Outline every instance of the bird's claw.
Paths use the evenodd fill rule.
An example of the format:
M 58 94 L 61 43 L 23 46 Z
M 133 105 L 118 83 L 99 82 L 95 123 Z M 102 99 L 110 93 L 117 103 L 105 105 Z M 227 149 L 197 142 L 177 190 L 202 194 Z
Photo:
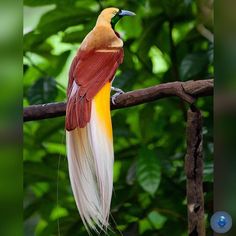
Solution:
M 115 101 L 116 99 L 119 95 L 124 93 L 125 92 L 121 90 L 121 89 L 113 87 L 111 87 L 112 92 L 113 91 L 117 91 L 116 92 L 111 98 L 112 104 L 114 105 L 117 103 Z

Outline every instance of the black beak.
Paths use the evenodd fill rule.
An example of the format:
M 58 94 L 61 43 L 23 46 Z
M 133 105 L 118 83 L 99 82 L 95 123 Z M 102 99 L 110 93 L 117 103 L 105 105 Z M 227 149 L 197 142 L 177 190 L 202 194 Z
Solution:
M 136 14 L 130 11 L 126 10 L 122 10 L 118 13 L 120 17 L 121 16 L 135 16 Z

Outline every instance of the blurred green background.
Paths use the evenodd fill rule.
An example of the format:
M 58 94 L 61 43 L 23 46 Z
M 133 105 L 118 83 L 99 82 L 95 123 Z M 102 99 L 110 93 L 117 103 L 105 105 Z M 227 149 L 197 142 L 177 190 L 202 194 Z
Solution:
M 24 0 L 24 44 L 23 48 L 24 60 L 24 106 L 57 101 L 65 101 L 69 66 L 82 40 L 93 27 L 102 8 L 112 6 L 136 12 L 136 16 L 122 19 L 117 25 L 116 29 L 124 40 L 125 57 L 113 85 L 127 91 L 133 90 L 167 82 L 210 78 L 213 73 L 213 44 L 209 36 L 213 30 L 213 12 L 210 0 L 130 0 L 126 1 L 64 0 Z M 114 191 L 111 209 L 111 224 L 115 231 L 109 235 L 163 235 L 182 236 L 187 235 L 186 182 L 184 170 L 184 158 L 186 150 L 185 130 L 187 105 L 177 98 L 167 98 L 159 101 L 130 108 L 112 111 L 115 155 L 114 176 Z M 64 117 L 47 120 L 28 122 L 24 124 L 24 236 L 75 235 L 87 235 L 76 208 L 69 182 L 65 144 Z M 205 162 L 204 173 L 204 189 L 207 235 L 212 235 L 208 222 L 213 210 L 213 134 L 212 130 L 213 112 L 212 97 L 198 99 L 197 106 L 201 109 L 203 117 L 204 157 Z M 200 30 L 202 27 L 208 32 L 207 36 Z

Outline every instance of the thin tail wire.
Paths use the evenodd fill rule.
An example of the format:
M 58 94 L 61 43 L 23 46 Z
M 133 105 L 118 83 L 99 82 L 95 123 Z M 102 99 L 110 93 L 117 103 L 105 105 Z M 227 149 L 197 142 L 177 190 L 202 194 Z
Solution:
M 61 153 L 60 152 L 58 159 L 57 170 L 57 174 L 56 189 L 56 207 L 58 213 L 59 210 L 59 174 L 60 170 L 61 158 L 63 154 Z M 58 236 L 61 236 L 60 231 L 60 220 L 58 216 L 57 219 L 57 226 Z M 62 144 L 65 143 L 65 133 L 63 133 L 62 138 L 60 143 Z M 64 159 L 66 159 L 66 156 L 64 156 Z

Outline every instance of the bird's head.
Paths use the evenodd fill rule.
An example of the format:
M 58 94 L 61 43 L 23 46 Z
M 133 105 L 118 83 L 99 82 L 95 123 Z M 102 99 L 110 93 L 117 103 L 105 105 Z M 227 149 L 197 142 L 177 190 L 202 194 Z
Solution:
M 121 10 L 117 8 L 113 8 L 113 7 L 111 8 L 107 8 L 102 11 L 99 16 L 97 22 L 97 24 L 110 24 L 112 26 L 113 30 L 115 26 L 118 21 L 124 16 L 133 16 L 136 14 L 130 11 L 125 10 Z

